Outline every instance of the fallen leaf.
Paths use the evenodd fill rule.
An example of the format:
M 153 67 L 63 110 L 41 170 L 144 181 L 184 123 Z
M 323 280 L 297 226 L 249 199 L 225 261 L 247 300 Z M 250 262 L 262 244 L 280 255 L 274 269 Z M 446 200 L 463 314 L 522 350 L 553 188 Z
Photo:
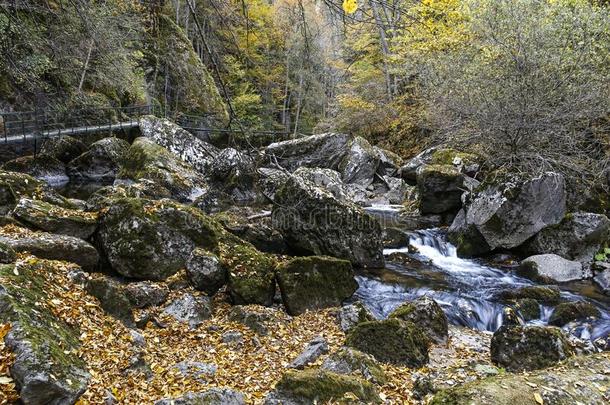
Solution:
M 537 403 L 541 405 L 545 404 L 544 403 L 542 396 L 538 393 L 534 393 L 534 398 Z

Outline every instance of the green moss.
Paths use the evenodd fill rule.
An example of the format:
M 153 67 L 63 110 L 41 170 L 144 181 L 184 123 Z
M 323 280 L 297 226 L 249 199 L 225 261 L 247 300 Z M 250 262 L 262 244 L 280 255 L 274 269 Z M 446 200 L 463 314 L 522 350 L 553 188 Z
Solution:
M 538 302 L 534 299 L 528 298 L 524 298 L 526 299 L 521 299 L 516 302 L 515 308 L 523 318 L 526 322 L 532 320 L 540 318 L 540 307 Z
M 10 263 L 15 261 L 16 259 L 16 253 L 11 247 L 4 243 L 0 242 L 0 263 Z
M 335 365 L 341 371 L 329 368 L 329 371 L 338 372 L 345 374 L 351 374 L 356 372 L 362 375 L 365 379 L 370 380 L 378 384 L 384 384 L 388 381 L 388 377 L 384 371 L 372 356 L 351 348 L 347 348 L 343 347 L 337 352 L 331 355 L 322 367 L 325 368 L 328 363 Z
M 552 325 L 561 327 L 570 322 L 581 319 L 585 319 L 590 317 L 597 318 L 601 316 L 600 311 L 593 305 L 587 302 L 579 301 L 577 302 L 568 302 L 560 304 L 555 308 L 549 320 L 549 324 Z
M 454 149 L 449 148 L 447 149 L 439 149 L 433 153 L 431 163 L 437 165 L 453 165 L 453 161 L 456 157 L 460 158 L 465 165 L 469 165 L 478 163 L 481 159 L 477 156 L 473 154 L 458 151 Z
M 499 299 L 506 301 L 512 301 L 520 299 L 532 299 L 542 304 L 551 305 L 555 305 L 561 301 L 561 296 L 559 288 L 552 286 L 529 286 L 511 290 L 507 290 L 503 291 L 498 294 Z

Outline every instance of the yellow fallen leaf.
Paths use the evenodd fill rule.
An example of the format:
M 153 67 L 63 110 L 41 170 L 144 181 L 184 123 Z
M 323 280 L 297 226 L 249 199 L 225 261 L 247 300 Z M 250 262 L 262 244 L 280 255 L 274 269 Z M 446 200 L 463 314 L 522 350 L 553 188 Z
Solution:
M 3 385 L 7 385 L 13 383 L 13 382 L 12 378 L 3 376 L 0 376 L 0 384 Z
M 541 405 L 545 404 L 544 403 L 542 396 L 538 393 L 534 393 L 534 398 L 537 403 Z

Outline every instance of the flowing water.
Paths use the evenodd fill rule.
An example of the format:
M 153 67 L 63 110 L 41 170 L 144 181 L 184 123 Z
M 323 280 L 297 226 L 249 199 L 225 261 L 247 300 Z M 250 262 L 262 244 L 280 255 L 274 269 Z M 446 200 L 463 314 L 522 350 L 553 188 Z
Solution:
M 445 312 L 450 323 L 493 332 L 502 325 L 504 305 L 495 298 L 500 291 L 536 284 L 531 281 L 515 275 L 510 268 L 493 267 L 480 260 L 470 260 L 458 258 L 455 247 L 447 241 L 445 231 L 438 229 L 405 232 L 405 247 L 397 249 L 384 249 L 387 263 L 385 269 L 361 272 L 357 277 L 360 286 L 354 297 L 364 302 L 380 319 L 386 317 L 399 305 L 423 295 L 428 295 L 439 303 Z M 582 300 L 589 301 L 599 308 L 602 315 L 599 320 L 570 323 L 563 328 L 581 338 L 594 340 L 606 336 L 610 333 L 610 298 L 600 294 L 590 282 L 560 285 L 562 298 L 567 301 Z M 394 225 L 391 208 L 376 207 L 368 211 L 382 218 L 384 223 L 388 220 Z M 553 309 L 541 305 L 539 319 L 528 322 L 534 324 L 546 324 Z

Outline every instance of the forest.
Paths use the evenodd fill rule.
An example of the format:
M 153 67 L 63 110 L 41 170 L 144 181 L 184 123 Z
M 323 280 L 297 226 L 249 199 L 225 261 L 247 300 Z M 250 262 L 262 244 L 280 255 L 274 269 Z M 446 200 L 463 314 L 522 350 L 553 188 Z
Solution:
M 277 404 L 602 404 L 610 402 L 610 5 L 606 0 L 0 0 L 0 404 Z

